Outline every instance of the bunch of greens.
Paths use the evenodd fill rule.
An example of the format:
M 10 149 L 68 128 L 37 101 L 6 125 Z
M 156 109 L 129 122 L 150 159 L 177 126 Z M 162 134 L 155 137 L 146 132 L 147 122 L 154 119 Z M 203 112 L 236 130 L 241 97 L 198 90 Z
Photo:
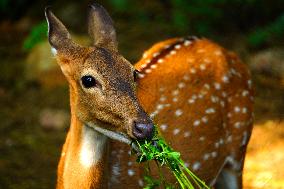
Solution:
M 187 189 L 194 189 L 194 185 L 199 188 L 203 188 L 210 189 L 207 185 L 185 166 L 184 162 L 181 160 L 180 153 L 175 151 L 167 144 L 163 138 L 159 136 L 156 128 L 155 135 L 151 141 L 140 141 L 136 140 L 132 142 L 136 145 L 138 149 L 136 153 L 138 157 L 136 161 L 139 163 L 146 162 L 148 163 L 146 169 L 146 175 L 144 179 L 146 183 L 146 187 L 143 189 L 150 189 L 161 186 L 168 189 L 175 188 L 174 184 L 167 183 L 161 169 L 162 165 L 168 167 L 175 177 L 180 187 L 178 188 Z M 159 169 L 160 179 L 154 179 L 150 174 L 150 170 L 149 161 L 154 160 Z

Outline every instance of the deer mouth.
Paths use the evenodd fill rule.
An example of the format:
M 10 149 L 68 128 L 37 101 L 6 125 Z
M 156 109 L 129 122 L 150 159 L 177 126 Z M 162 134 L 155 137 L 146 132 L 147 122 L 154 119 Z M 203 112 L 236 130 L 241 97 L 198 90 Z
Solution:
M 138 147 L 137 146 L 129 136 L 121 132 L 117 132 L 102 128 L 90 122 L 86 125 L 92 128 L 96 131 L 112 139 L 120 142 L 125 143 L 131 146 L 131 148 L 138 152 L 140 151 Z

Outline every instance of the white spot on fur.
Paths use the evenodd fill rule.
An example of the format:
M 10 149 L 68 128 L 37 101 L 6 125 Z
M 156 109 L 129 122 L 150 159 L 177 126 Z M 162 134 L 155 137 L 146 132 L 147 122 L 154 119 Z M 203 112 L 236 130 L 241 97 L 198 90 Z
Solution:
M 205 85 L 204 83 L 204 87 L 207 89 L 210 89 L 210 85 L 206 83 Z
M 195 99 L 193 100 L 197 99 L 197 95 L 193 94 L 195 95 L 192 95 L 191 99 Z
M 204 96 L 204 94 L 200 94 L 199 93 L 198 98 L 202 99 Z
M 206 65 L 202 64 L 200 64 L 200 68 L 201 70 L 205 70 L 206 69 Z
M 140 78 L 144 78 L 146 76 L 143 74 L 139 73 L 138 76 Z
M 171 53 L 169 54 L 173 55 L 177 53 L 175 50 L 173 50 L 169 52 Z
M 205 153 L 203 157 L 203 161 L 204 159 L 205 161 L 209 159 L 210 155 L 209 153 Z
M 193 171 L 195 171 L 199 169 L 200 169 L 201 165 L 201 163 L 197 161 L 197 162 L 194 163 L 192 167 Z
M 146 65 L 148 64 L 145 64 L 141 65 L 141 67 L 142 69 L 148 66 Z
M 151 61 L 151 59 L 147 59 L 145 62 L 147 63 L 143 65 L 145 65 L 146 68 L 147 64 L 149 64 Z
M 156 64 L 153 64 L 149 67 L 153 69 L 157 68 L 157 65 Z
M 214 144 L 215 148 L 219 148 L 220 145 L 219 142 L 217 142 Z
M 187 75 L 184 75 L 183 78 L 186 82 L 187 81 L 191 78 Z
M 216 90 L 220 90 L 221 88 L 221 87 L 220 83 L 214 83 L 214 86 Z
M 156 62 L 161 63 L 165 62 L 164 61 L 163 59 L 160 59 Z
M 209 108 L 205 110 L 206 115 L 207 114 L 211 114 L 215 113 L 215 109 L 213 108 Z
M 212 95 L 211 98 L 212 103 L 217 103 L 219 99 L 217 96 Z
M 185 40 L 184 43 L 185 46 L 190 46 L 188 45 L 192 44 L 192 42 L 188 40 Z
M 184 134 L 184 136 L 185 138 L 190 136 L 190 132 L 186 131 Z
M 193 68 L 191 68 L 190 71 L 193 75 L 194 74 L 196 73 L 196 70 Z
M 215 51 L 214 54 L 218 56 L 222 55 L 222 52 L 219 50 Z
M 194 99 L 190 99 L 189 98 L 188 103 L 192 104 L 196 101 Z
M 143 187 L 144 183 L 142 179 L 139 179 L 138 182 L 139 186 L 142 187 Z
M 208 121 L 208 120 L 207 116 L 202 117 L 201 119 L 203 123 L 207 123 Z
M 232 116 L 233 115 L 229 112 L 227 115 L 228 118 L 231 118 Z
M 173 134 L 176 135 L 180 132 L 180 129 L 176 128 L 178 129 L 175 129 L 173 130 Z
M 164 131 L 167 129 L 167 125 L 166 124 L 162 124 L 161 126 L 160 124 L 160 128 Z
M 229 80 L 228 76 L 224 75 L 222 78 L 222 80 L 224 83 L 228 83 L 229 81 Z
M 178 90 L 174 90 L 172 93 L 172 95 L 176 96 L 177 94 L 178 96 L 179 92 Z
M 153 55 L 153 57 L 156 57 L 161 54 L 159 52 L 155 52 Z
M 227 138 L 227 142 L 229 143 L 232 142 L 233 137 L 231 136 L 233 135 L 229 135 Z
M 211 153 L 211 155 L 213 158 L 217 157 L 217 151 L 216 153 L 215 151 Z
M 142 57 L 145 59 L 146 57 L 147 59 L 148 54 L 145 52 Z
M 160 92 L 164 92 L 166 90 L 164 89 L 166 88 L 163 87 L 159 88 L 159 90 Z
M 180 88 L 180 89 L 185 87 L 185 83 L 181 82 L 178 84 L 178 88 Z
M 176 49 L 180 49 L 181 47 L 180 43 L 179 45 L 178 43 L 177 46 L 176 44 L 174 48 Z
M 135 173 L 132 169 L 128 169 L 128 174 L 129 176 L 133 176 Z
M 195 127 L 200 125 L 200 120 L 195 120 L 193 124 Z
M 248 95 L 249 93 L 249 91 L 245 90 L 243 91 L 242 92 L 242 96 L 244 97 Z
M 247 82 L 248 84 L 248 86 L 251 90 L 252 86 L 252 80 L 248 80 Z
M 241 124 L 241 122 L 237 122 L 235 123 L 234 124 L 235 129 L 236 128 L 240 128 Z
M 147 73 L 151 73 L 153 71 L 150 69 L 146 69 L 145 72 Z
M 179 109 L 175 111 L 175 115 L 178 117 L 182 115 L 183 113 L 181 109 Z
M 120 176 L 121 172 L 120 174 L 120 167 L 119 162 L 116 162 L 112 167 L 112 171 L 111 182 L 114 183 L 119 183 L 119 179 L 116 177 Z
M 159 100 L 162 102 L 163 102 L 167 99 L 166 98 L 165 96 L 161 96 Z
M 239 106 L 235 106 L 234 109 L 235 112 L 238 113 L 240 112 L 240 107 Z
M 162 104 L 158 104 L 156 107 L 157 110 L 162 110 L 164 107 L 164 105 Z

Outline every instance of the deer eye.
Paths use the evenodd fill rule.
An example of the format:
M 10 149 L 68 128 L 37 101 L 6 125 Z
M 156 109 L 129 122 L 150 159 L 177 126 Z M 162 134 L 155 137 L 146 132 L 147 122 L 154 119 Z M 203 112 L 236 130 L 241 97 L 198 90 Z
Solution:
M 139 71 L 138 70 L 134 70 L 133 75 L 135 83 L 138 79 L 139 77 Z
M 94 77 L 93 77 L 89 75 L 85 75 L 87 76 L 83 76 L 81 79 L 82 83 L 85 88 L 89 88 L 96 87 L 98 83 L 97 82 Z

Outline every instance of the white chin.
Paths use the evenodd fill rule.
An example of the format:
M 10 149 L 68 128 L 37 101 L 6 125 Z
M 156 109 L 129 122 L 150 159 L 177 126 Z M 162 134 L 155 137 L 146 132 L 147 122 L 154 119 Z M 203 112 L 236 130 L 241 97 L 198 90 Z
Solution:
M 131 146 L 135 151 L 139 152 L 139 150 L 137 146 L 133 143 L 132 144 L 132 140 L 127 136 L 125 134 L 112 131 L 102 128 L 94 124 L 89 122 L 88 124 L 87 122 L 87 126 L 91 127 L 92 128 L 98 132 L 112 139 L 119 141 L 123 143 L 125 143 L 129 145 L 131 145 Z

